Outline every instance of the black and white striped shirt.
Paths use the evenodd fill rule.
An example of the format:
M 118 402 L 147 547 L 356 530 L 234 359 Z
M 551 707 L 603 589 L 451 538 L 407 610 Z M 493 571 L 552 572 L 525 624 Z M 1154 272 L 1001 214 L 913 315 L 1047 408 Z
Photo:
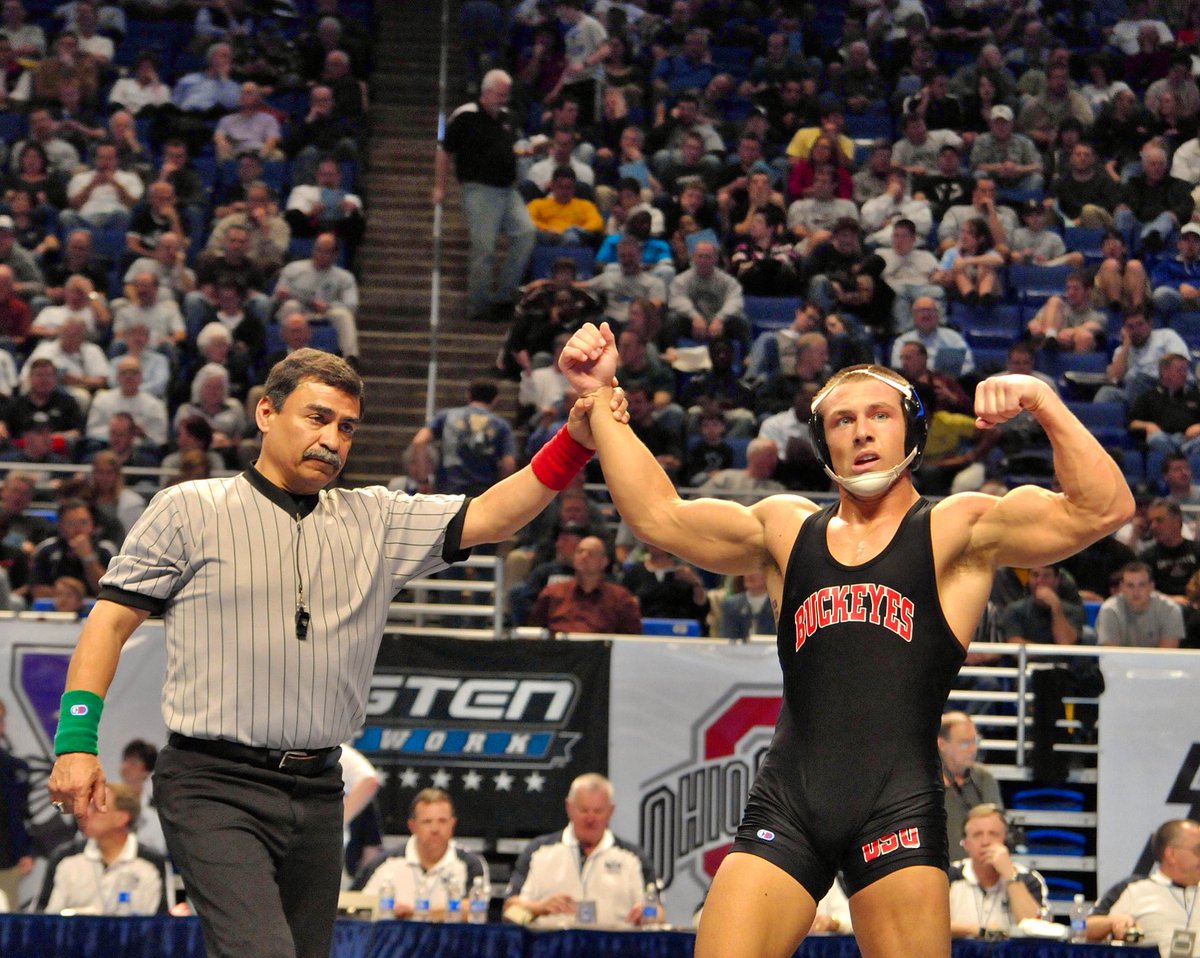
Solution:
M 181 483 L 156 494 L 101 581 L 101 597 L 165 616 L 167 663 L 162 712 L 168 729 L 185 735 L 279 749 L 331 748 L 352 737 L 363 721 L 365 698 L 392 596 L 411 578 L 435 571 L 466 556 L 458 547 L 467 504 L 462 496 L 410 496 L 377 487 L 324 490 L 313 496 L 295 496 L 271 484 L 252 468 L 237 477 Z M 301 597 L 311 617 L 304 639 L 299 637 L 296 619 Z

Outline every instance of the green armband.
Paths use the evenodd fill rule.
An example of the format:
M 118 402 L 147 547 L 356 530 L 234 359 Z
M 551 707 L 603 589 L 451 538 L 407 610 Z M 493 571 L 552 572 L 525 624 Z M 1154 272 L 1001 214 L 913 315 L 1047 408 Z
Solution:
M 61 696 L 60 715 L 54 745 L 56 755 L 74 752 L 98 754 L 98 728 L 104 703 L 100 697 L 90 691 L 80 690 L 68 690 Z

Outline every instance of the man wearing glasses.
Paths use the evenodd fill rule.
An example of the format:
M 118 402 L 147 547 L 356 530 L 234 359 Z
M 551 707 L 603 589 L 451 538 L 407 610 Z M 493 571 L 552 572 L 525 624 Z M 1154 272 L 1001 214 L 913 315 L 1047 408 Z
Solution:
M 979 741 L 977 730 L 970 716 L 962 711 L 951 711 L 943 714 L 938 736 L 938 748 L 942 766 L 947 826 L 948 846 L 954 849 L 961 838 L 968 813 L 974 806 L 990 802 L 999 810 L 1003 810 L 1003 802 L 998 784 L 992 774 L 976 761 Z

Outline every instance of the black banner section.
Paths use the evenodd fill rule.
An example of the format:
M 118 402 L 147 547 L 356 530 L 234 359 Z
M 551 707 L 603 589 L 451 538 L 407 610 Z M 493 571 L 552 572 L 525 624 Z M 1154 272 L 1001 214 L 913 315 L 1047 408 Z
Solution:
M 530 837 L 565 825 L 563 801 L 572 778 L 587 771 L 607 773 L 610 646 L 608 642 L 485 641 L 387 635 L 377 660 L 363 731 L 354 743 L 384 774 L 385 783 L 378 796 L 386 833 L 405 834 L 408 805 L 417 791 L 432 786 L 443 788 L 454 798 L 458 820 L 457 834 L 488 837 Z

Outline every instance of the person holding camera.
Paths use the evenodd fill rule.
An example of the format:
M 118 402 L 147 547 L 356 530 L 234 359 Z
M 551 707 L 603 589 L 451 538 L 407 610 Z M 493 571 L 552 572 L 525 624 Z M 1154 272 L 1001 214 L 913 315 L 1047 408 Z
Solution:
M 1009 936 L 1014 928 L 1024 919 L 1044 917 L 1047 912 L 1048 887 L 1039 873 L 1013 861 L 1007 842 L 1007 822 L 1002 809 L 991 803 L 983 803 L 971 809 L 964 824 L 961 845 L 968 857 L 952 864 L 949 872 L 951 933 L 953 937 L 991 939 Z

